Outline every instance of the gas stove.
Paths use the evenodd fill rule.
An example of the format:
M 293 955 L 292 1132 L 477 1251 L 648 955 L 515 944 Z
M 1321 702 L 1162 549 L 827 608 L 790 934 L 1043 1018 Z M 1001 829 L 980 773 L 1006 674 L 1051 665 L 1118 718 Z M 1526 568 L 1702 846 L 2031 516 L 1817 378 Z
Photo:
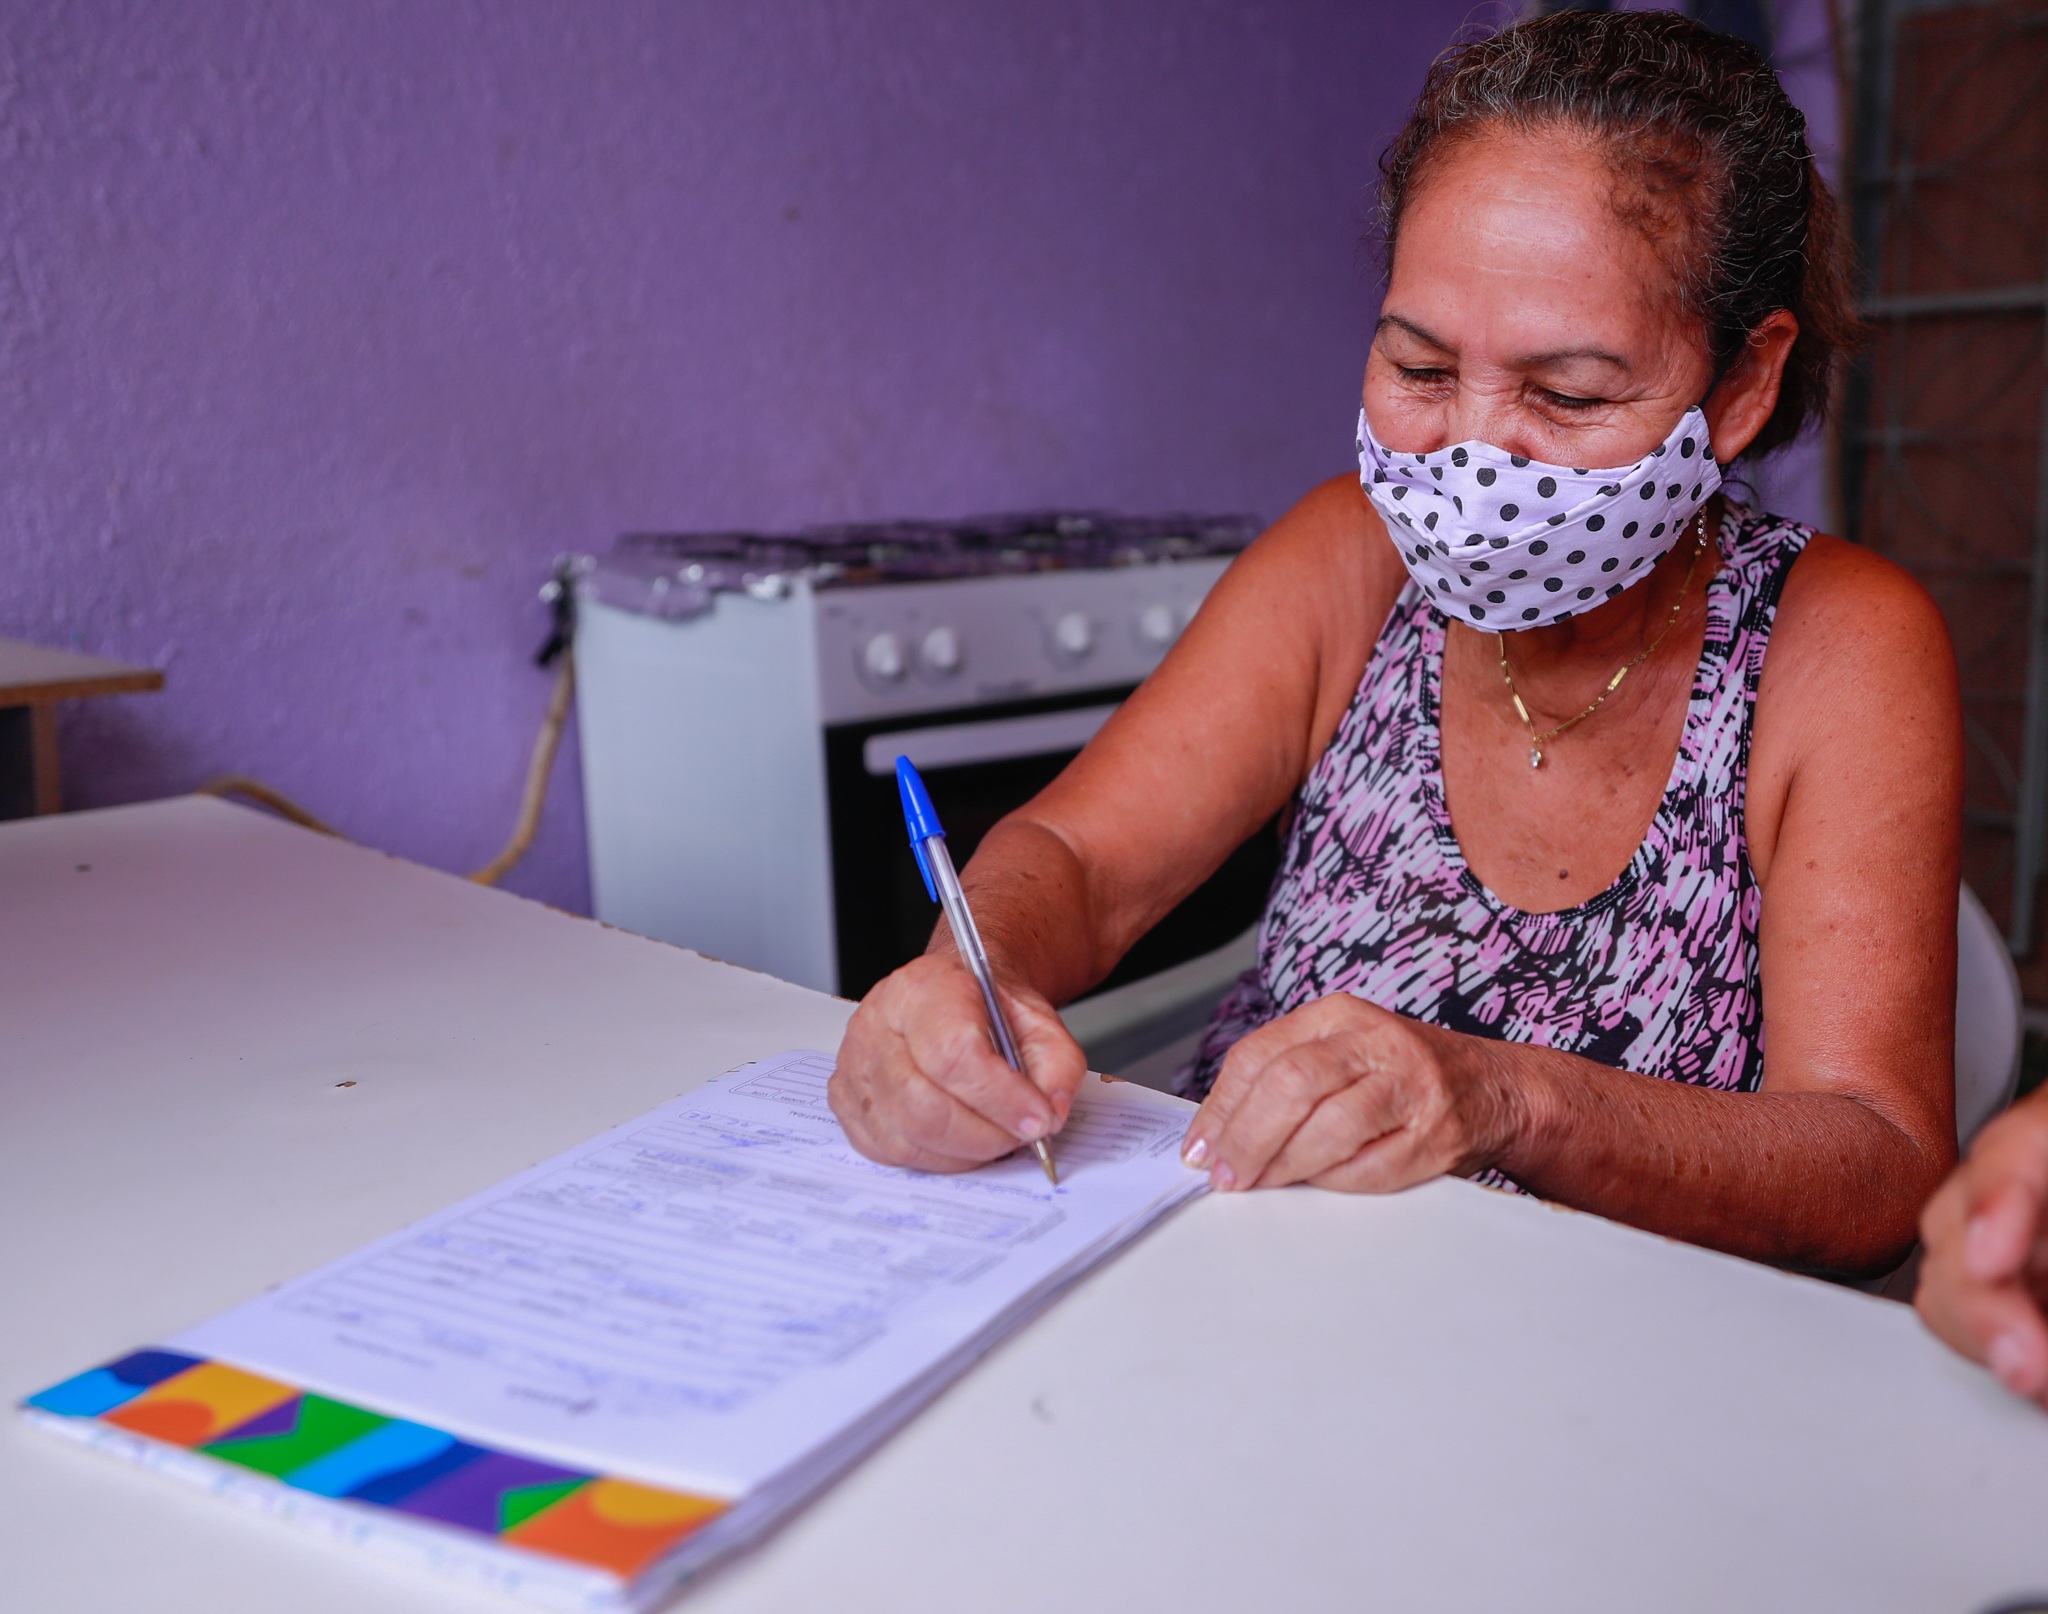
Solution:
M 961 861 L 990 826 L 1049 782 L 1169 651 L 1217 579 L 1259 529 L 1251 518 L 1039 512 L 944 523 L 906 522 L 814 529 L 795 534 L 633 533 L 602 554 L 574 559 L 578 704 L 594 901 L 600 919 L 852 996 L 921 948 L 932 918 L 895 814 L 893 759 L 909 754 L 925 774 Z M 1139 972 L 1179 961 L 1233 936 L 1255 917 L 1271 867 L 1268 857 L 1225 869 L 1189 902 L 1168 957 L 1137 950 Z

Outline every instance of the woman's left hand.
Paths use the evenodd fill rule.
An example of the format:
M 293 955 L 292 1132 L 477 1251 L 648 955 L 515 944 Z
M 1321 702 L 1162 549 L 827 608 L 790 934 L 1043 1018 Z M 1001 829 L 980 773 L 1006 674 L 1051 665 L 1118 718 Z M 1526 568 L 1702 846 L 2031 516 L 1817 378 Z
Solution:
M 1434 1027 L 1340 992 L 1284 1015 L 1242 1038 L 1228 1054 L 1214 1087 L 1189 1128 L 1183 1156 L 1190 1166 L 1209 1169 L 1216 1190 L 1304 1183 L 1352 1192 L 1390 1192 L 1448 1173 L 1468 1174 L 1498 1161 L 1516 1135 L 1524 1102 L 1498 1044 Z

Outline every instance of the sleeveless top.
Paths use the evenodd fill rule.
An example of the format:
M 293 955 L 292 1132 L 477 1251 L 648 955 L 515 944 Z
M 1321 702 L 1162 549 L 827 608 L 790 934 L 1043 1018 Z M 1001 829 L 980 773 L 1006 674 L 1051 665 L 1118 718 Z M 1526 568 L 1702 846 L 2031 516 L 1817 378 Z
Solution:
M 1530 913 L 1502 903 L 1466 866 L 1447 811 L 1438 739 L 1444 620 L 1411 581 L 1397 597 L 1344 720 L 1298 793 L 1259 937 L 1259 961 L 1224 998 L 1176 1089 L 1193 1098 L 1207 1093 L 1231 1044 L 1258 1025 L 1337 991 L 1452 1030 L 1567 1051 L 1614 1067 L 1712 1088 L 1753 1090 L 1762 1076 L 1759 893 L 1748 859 L 1743 809 L 1755 697 L 1783 580 L 1813 531 L 1729 501 L 1717 536 L 1723 564 L 1708 582 L 1705 636 L 1672 773 L 1644 840 L 1616 882 L 1586 902 L 1555 913 Z M 1492 1171 L 1479 1180 L 1514 1186 Z

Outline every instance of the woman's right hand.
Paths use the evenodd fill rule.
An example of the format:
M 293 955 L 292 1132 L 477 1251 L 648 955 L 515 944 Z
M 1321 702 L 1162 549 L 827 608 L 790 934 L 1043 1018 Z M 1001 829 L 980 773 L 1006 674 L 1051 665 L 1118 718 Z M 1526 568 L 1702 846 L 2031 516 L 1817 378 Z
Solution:
M 862 1001 L 848 1026 L 828 1090 L 831 1106 L 854 1145 L 866 1156 L 886 1164 L 939 1172 L 962 1172 L 1061 1130 L 1086 1069 L 1086 1058 L 1046 998 L 1026 988 L 1004 984 L 998 989 L 1027 1074 L 1011 1071 L 994 1045 L 978 985 L 957 954 L 925 954 L 884 979 Z

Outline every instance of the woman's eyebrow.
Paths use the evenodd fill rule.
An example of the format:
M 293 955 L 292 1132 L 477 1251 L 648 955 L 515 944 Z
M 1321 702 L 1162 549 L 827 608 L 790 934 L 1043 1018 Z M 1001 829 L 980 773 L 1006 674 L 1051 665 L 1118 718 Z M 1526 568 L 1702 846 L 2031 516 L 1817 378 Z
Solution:
M 1593 347 L 1577 347 L 1525 356 L 1516 361 L 1516 368 L 1534 369 L 1574 360 L 1591 360 L 1608 365 L 1625 373 L 1633 373 L 1633 367 L 1627 359 L 1610 351 Z
M 1414 322 L 1398 314 L 1382 313 L 1376 324 L 1375 336 L 1390 326 L 1402 330 L 1427 345 L 1447 353 L 1454 351 L 1448 343 Z
M 1514 362 L 1517 369 L 1537 369 L 1573 360 L 1590 360 L 1607 365 L 1626 374 L 1633 374 L 1633 367 L 1627 359 L 1611 351 L 1590 346 L 1583 346 L 1523 356 Z M 1403 315 L 1383 312 L 1376 323 L 1375 336 L 1389 327 L 1403 331 L 1426 345 L 1446 353 L 1456 351 L 1451 344 Z

